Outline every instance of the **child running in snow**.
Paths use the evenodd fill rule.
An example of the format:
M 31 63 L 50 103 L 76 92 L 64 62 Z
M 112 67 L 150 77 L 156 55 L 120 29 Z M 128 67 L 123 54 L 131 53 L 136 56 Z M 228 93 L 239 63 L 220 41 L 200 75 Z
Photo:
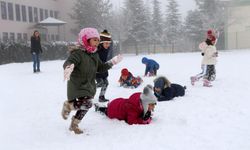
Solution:
M 119 80 L 120 86 L 122 86 L 126 88 L 130 87 L 135 88 L 137 88 L 142 82 L 142 81 L 141 77 L 137 76 L 139 77 L 134 77 L 131 72 L 129 72 L 127 68 L 125 68 L 121 70 L 121 75 Z
M 143 93 L 138 92 L 131 95 L 128 99 L 122 98 L 118 98 L 113 100 L 109 103 L 107 107 L 101 107 L 97 105 L 99 104 L 95 104 L 95 110 L 103 113 L 107 115 L 110 119 L 114 119 L 123 120 L 127 123 L 131 125 L 134 124 L 147 124 L 151 123 L 152 117 L 152 111 L 154 111 L 155 105 L 157 100 L 153 93 L 151 85 L 147 85 L 143 90 Z
M 159 65 L 155 60 L 146 58 L 147 57 L 143 57 L 142 59 L 142 63 L 146 65 L 144 76 L 156 76 L 157 74 L 157 70 L 158 70 L 160 66 Z
M 183 96 L 185 95 L 186 86 L 182 86 L 178 84 L 174 84 L 170 83 L 170 81 L 165 77 L 159 77 L 154 80 L 154 93 L 158 100 L 159 101 L 168 101 L 173 99 L 174 97 Z
M 76 114 L 72 118 L 69 130 L 74 132 L 76 134 L 80 134 L 84 132 L 78 126 L 81 121 L 88 111 L 92 106 L 92 99 L 95 95 L 96 91 L 95 77 L 97 72 L 104 72 L 111 68 L 114 65 L 118 63 L 122 60 L 122 57 L 119 55 L 104 63 L 100 60 L 98 55 L 96 52 L 98 44 L 99 44 L 100 38 L 98 31 L 94 28 L 85 28 L 80 31 L 78 38 L 78 44 L 76 48 L 72 51 L 70 55 L 65 62 L 63 66 L 64 70 L 64 80 L 68 80 L 67 83 L 67 95 L 68 99 L 64 102 L 61 114 L 64 120 L 68 119 L 69 115 L 72 110 L 76 110 Z
M 104 30 L 104 31 L 100 33 L 100 43 L 98 47 L 97 53 L 98 53 L 101 60 L 104 63 L 108 61 L 108 55 L 110 51 L 110 45 L 112 40 L 111 37 L 110 33 L 106 30 Z M 109 84 L 108 79 L 108 75 L 109 75 L 108 71 L 107 71 L 100 73 L 98 72 L 96 75 L 96 77 L 97 87 L 101 87 L 101 90 L 99 96 L 99 102 L 105 102 L 109 101 L 109 100 L 105 98 L 105 94 L 108 86 Z
M 201 53 L 203 57 L 202 62 L 202 72 L 196 75 L 191 77 L 191 84 L 194 85 L 197 80 L 198 82 L 200 78 L 203 78 L 203 86 L 207 87 L 211 87 L 211 80 L 212 82 L 215 78 L 216 74 L 215 65 L 217 61 L 216 59 L 218 55 L 218 53 L 215 46 L 216 42 L 215 32 L 214 34 L 212 30 L 208 30 L 210 31 L 207 31 L 207 37 L 206 41 L 201 43 L 199 46 L 200 50 L 201 48 L 202 53 Z

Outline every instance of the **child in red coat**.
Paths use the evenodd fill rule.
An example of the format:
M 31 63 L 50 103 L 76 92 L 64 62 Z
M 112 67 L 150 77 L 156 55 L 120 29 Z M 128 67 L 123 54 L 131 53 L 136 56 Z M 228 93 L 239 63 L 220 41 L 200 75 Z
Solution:
M 128 99 L 124 98 L 119 98 L 115 99 L 108 104 L 108 107 L 101 107 L 97 105 L 99 104 L 95 104 L 95 110 L 106 114 L 110 119 L 114 119 L 123 120 L 129 124 L 131 125 L 134 124 L 148 124 L 151 122 L 152 118 L 151 119 L 151 114 L 155 107 L 157 99 L 154 95 L 152 89 L 152 85 L 148 85 L 144 88 L 143 93 L 135 93 L 131 95 Z

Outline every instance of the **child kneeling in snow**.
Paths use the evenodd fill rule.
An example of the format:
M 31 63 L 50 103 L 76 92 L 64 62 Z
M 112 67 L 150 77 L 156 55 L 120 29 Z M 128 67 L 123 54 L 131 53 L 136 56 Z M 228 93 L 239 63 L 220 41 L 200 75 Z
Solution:
M 125 68 L 121 70 L 121 75 L 119 80 L 120 86 L 122 86 L 126 88 L 129 87 L 136 88 L 140 85 L 142 81 L 141 77 L 137 76 L 139 77 L 134 77 L 131 72 L 127 71 L 129 70 Z
M 178 84 L 171 84 L 169 80 L 165 77 L 159 77 L 154 80 L 154 93 L 158 100 L 159 101 L 165 101 L 172 100 L 174 97 L 183 96 L 185 95 L 185 92 L 186 86 L 182 86 Z
M 110 119 L 114 119 L 123 120 L 129 124 L 131 125 L 134 124 L 148 124 L 150 123 L 152 119 L 151 114 L 155 107 L 157 99 L 154 95 L 152 89 L 152 85 L 148 85 L 144 88 L 143 93 L 138 92 L 131 95 L 128 99 L 122 98 L 118 98 L 111 101 L 108 105 L 108 107 L 101 107 L 97 105 L 99 104 L 95 104 L 95 110 L 103 113 L 107 115 Z

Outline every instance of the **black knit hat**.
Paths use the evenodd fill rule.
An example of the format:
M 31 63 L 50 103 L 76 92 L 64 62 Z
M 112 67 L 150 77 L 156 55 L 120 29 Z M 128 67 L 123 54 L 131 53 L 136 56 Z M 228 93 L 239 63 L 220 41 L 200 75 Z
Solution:
M 105 29 L 106 30 L 102 30 L 104 31 L 100 33 L 100 43 L 107 42 L 111 42 L 111 34 Z

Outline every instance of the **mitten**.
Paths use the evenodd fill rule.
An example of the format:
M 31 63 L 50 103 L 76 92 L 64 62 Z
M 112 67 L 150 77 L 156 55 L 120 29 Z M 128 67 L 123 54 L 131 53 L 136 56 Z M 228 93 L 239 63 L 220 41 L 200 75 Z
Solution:
M 73 71 L 74 67 L 74 64 L 73 64 L 66 66 L 64 70 L 64 82 L 66 80 L 70 80 L 70 76 Z
M 118 54 L 120 55 L 118 55 L 114 57 L 110 60 L 113 65 L 115 65 L 122 61 L 123 58 L 122 55 Z
M 151 116 L 149 119 L 148 117 L 148 119 L 143 121 L 143 124 L 150 124 L 152 120 Z

